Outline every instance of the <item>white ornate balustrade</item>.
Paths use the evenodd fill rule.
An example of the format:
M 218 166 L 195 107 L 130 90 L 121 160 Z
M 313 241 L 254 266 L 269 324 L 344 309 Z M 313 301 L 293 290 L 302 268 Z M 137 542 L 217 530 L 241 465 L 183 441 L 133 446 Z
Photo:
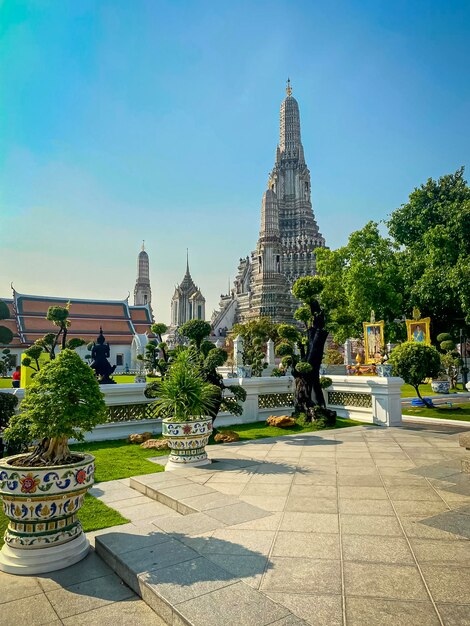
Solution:
M 356 376 L 333 376 L 330 377 L 334 383 L 324 393 L 328 407 L 335 410 L 339 416 L 383 426 L 401 426 L 401 409 L 400 392 L 403 381 L 399 378 L 364 377 Z M 99 426 L 85 438 L 90 441 L 124 438 L 131 433 L 148 431 L 161 433 L 161 421 L 156 415 L 154 401 L 147 399 L 144 395 L 145 383 L 131 383 L 105 386 L 101 388 L 105 396 L 105 401 L 108 408 L 108 423 Z M 216 425 L 223 426 L 264 421 L 270 415 L 290 414 L 293 407 L 293 378 L 289 376 L 236 379 L 228 379 L 227 383 L 243 386 L 247 393 L 247 398 L 243 406 L 243 414 L 238 417 L 224 412 L 218 415 Z M 13 393 L 21 400 L 24 396 L 24 389 L 1 389 L 0 392 Z

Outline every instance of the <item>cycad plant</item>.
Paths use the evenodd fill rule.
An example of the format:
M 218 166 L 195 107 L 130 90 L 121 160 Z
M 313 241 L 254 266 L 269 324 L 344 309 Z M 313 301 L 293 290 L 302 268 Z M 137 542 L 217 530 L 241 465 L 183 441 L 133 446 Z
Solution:
M 164 379 L 158 383 L 158 398 L 156 402 L 160 416 L 175 422 L 192 421 L 208 415 L 213 408 L 220 392 L 216 386 L 206 382 L 196 364 L 191 350 L 183 350 L 171 365 Z

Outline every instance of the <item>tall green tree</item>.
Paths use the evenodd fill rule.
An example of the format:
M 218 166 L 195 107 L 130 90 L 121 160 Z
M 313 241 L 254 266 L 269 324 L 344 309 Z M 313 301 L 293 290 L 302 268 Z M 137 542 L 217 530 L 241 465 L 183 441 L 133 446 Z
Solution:
M 403 282 L 400 257 L 397 247 L 391 239 L 381 235 L 378 223 L 370 221 L 361 230 L 351 233 L 347 245 L 336 250 L 316 249 L 317 269 L 323 284 L 322 303 L 329 312 L 327 328 L 332 334 L 335 340 L 342 343 L 349 337 L 360 337 L 363 332 L 363 322 L 370 320 L 371 310 L 375 312 L 375 319 L 385 321 L 386 340 L 394 341 L 399 338 L 400 328 L 392 321 L 403 315 Z
M 464 177 L 464 167 L 454 173 L 443 176 L 437 180 L 430 179 L 410 194 L 408 202 L 394 212 L 388 223 L 390 234 L 401 248 L 400 257 L 406 297 L 406 310 L 410 311 L 415 306 L 419 308 L 423 316 L 431 316 L 433 339 L 441 332 L 451 332 L 470 325 L 470 189 Z

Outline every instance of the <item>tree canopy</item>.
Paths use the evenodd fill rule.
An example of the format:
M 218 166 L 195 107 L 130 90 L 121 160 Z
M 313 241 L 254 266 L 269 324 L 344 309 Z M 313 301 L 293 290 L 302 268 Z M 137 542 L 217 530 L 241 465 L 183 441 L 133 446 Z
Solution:
M 464 178 L 464 167 L 451 174 L 443 176 L 437 181 L 430 179 L 410 194 L 408 202 L 393 213 L 388 223 L 390 234 L 401 247 L 401 266 L 405 285 L 408 308 L 418 307 L 424 316 L 432 316 L 434 336 L 445 330 L 453 330 L 470 324 L 470 188 Z
M 386 323 L 386 333 L 389 339 L 396 339 L 397 327 L 392 321 L 403 314 L 403 279 L 400 269 L 400 260 L 397 247 L 392 240 L 381 235 L 378 223 L 370 221 L 362 230 L 351 233 L 347 245 L 335 250 L 317 249 L 317 268 L 323 282 L 322 300 L 329 311 L 328 329 L 337 341 L 343 342 L 349 337 L 356 337 L 362 334 L 364 321 L 369 321 L 372 309 L 377 320 L 383 319 Z
M 432 334 L 434 338 L 444 330 L 454 330 L 470 325 L 470 191 L 462 168 L 437 180 L 430 179 L 410 194 L 408 202 L 394 211 L 383 229 L 377 222 L 370 222 L 350 236 L 347 245 L 336 250 L 316 249 L 317 268 L 323 283 L 322 300 L 329 312 L 327 328 L 338 342 L 342 342 L 348 337 L 362 335 L 362 322 L 368 321 L 373 310 L 377 320 L 385 320 L 385 340 L 394 342 L 405 338 L 405 325 L 394 322 L 412 314 L 413 307 L 419 308 L 423 317 L 431 316 L 432 322 Z

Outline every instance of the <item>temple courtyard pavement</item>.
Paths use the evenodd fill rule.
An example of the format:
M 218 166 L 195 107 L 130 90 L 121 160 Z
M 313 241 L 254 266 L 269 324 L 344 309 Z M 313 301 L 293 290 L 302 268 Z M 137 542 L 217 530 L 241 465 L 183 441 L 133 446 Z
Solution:
M 363 426 L 209 447 L 212 465 L 194 469 L 159 473 L 96 485 L 91 492 L 132 522 L 88 535 L 94 548 L 82 563 L 48 575 L 28 577 L 0 574 L 0 624 L 124 625 L 265 626 L 292 626 L 306 624 L 321 626 L 429 626 L 434 625 L 461 626 L 470 624 L 470 475 L 460 473 L 460 462 L 465 452 L 458 442 L 459 427 L 405 424 L 401 429 Z

